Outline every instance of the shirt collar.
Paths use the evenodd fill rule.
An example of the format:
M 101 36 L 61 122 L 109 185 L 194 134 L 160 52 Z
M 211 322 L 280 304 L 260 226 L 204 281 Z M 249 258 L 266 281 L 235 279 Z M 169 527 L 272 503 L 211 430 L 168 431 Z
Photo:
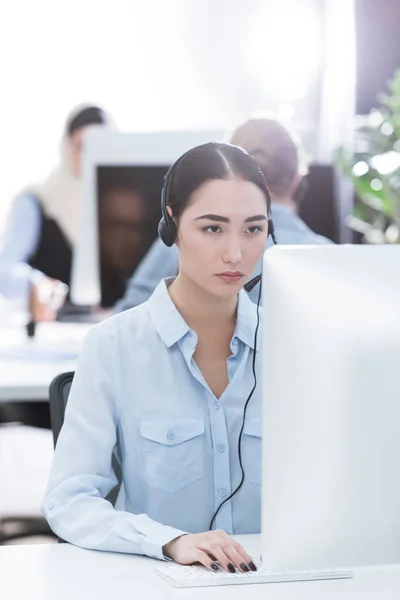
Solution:
M 170 347 L 177 342 L 190 331 L 190 329 L 177 309 L 170 296 L 168 289 L 168 285 L 172 282 L 174 278 L 168 278 L 162 280 L 158 285 L 148 301 L 150 315 L 158 333 L 166 345 Z
M 168 285 L 172 282 L 174 278 L 168 278 L 161 281 L 156 288 L 149 300 L 149 311 L 151 318 L 158 333 L 166 345 L 170 347 L 180 340 L 191 330 L 177 309 L 170 296 L 168 290 Z M 236 326 L 234 336 L 238 338 L 249 347 L 254 349 L 254 344 L 255 330 L 257 322 L 257 309 L 255 304 L 253 304 L 246 293 L 242 289 L 239 294 Z

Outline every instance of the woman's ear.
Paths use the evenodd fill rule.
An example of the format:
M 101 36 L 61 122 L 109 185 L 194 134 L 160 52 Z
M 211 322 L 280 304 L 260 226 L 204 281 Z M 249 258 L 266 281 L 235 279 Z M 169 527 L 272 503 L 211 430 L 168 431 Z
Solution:
M 166 206 L 166 211 L 169 216 L 174 222 L 176 226 L 177 230 L 176 238 L 174 243 L 175 243 L 176 246 L 179 246 L 179 233 L 177 223 L 173 216 L 173 212 L 171 207 L 170 206 Z

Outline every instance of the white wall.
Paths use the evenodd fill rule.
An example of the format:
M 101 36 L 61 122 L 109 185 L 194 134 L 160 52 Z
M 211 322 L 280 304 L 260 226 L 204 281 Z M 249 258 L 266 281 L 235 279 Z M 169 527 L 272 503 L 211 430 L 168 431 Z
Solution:
M 287 39 L 282 14 L 292 23 L 297 11 L 315 13 L 317 19 L 321 19 L 322 0 L 216 0 L 13 0 L 0 3 L 0 157 L 2 166 L 0 180 L 0 223 L 13 195 L 26 185 L 43 179 L 57 159 L 57 150 L 65 118 L 70 109 L 82 102 L 99 103 L 111 112 L 120 128 L 126 130 L 147 130 L 181 128 L 228 128 L 255 110 L 277 110 L 291 98 L 277 87 L 276 79 L 270 77 L 271 68 L 282 61 L 282 71 L 295 62 L 304 38 L 302 27 L 288 29 L 297 39 Z M 311 80 L 306 97 L 294 98 L 295 122 L 302 128 L 314 129 L 310 124 L 315 117 L 315 94 L 318 77 L 317 71 Z M 274 21 L 265 8 L 278 10 L 281 35 L 277 37 Z M 274 31 L 274 46 L 267 45 Z M 265 20 L 265 30 L 259 26 Z

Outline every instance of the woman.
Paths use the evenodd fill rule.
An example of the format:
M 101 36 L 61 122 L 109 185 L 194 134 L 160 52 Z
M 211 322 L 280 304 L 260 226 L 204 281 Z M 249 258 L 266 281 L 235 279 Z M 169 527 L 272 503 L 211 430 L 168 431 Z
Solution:
M 228 534 L 260 532 L 260 400 L 253 373 L 254 346 L 256 340 L 257 308 L 242 290 L 264 250 L 268 232 L 269 192 L 255 160 L 238 147 L 220 143 L 209 143 L 190 150 L 173 166 L 163 191 L 164 218 L 159 233 L 166 245 L 177 242 L 180 252 L 179 273 L 175 279 L 162 280 L 148 301 L 93 328 L 87 337 L 72 387 L 65 420 L 57 446 L 43 512 L 55 534 L 72 543 L 93 549 L 143 554 L 158 558 L 169 557 L 184 565 L 197 561 L 217 571 L 219 562 L 227 571 L 256 569 L 250 555 Z M 114 449 L 121 463 L 125 496 L 123 510 L 115 510 L 105 498 L 117 483 L 110 460 Z M 238 443 L 245 403 L 250 396 L 241 447 L 245 478 L 238 494 L 229 500 L 231 493 L 238 487 L 242 475 L 238 461 Z
M 330 240 L 314 233 L 298 215 L 299 204 L 305 190 L 307 167 L 301 146 L 293 135 L 277 120 L 266 118 L 258 118 L 249 120 L 238 126 L 230 137 L 230 143 L 243 148 L 250 154 L 255 157 L 266 180 L 272 197 L 272 205 L 271 210 L 277 239 L 280 244 L 332 244 Z M 156 240 L 149 251 L 142 260 L 128 283 L 123 298 L 117 302 L 115 309 L 118 312 L 137 306 L 148 299 L 161 279 L 169 276 L 176 275 L 178 268 L 179 255 L 177 247 L 166 248 L 160 240 Z M 258 292 L 256 288 L 249 296 L 253 301 L 257 302 Z M 269 239 L 267 246 L 271 245 Z
M 69 285 L 72 256 L 72 249 L 76 241 L 81 197 L 80 179 L 82 143 L 84 132 L 88 126 L 108 124 L 108 118 L 102 109 L 95 106 L 87 106 L 74 112 L 67 121 L 62 146 L 60 164 L 42 185 L 30 188 L 16 199 L 12 208 L 11 217 L 0 259 L 0 294 L 13 301 L 21 302 L 30 308 L 34 321 L 48 320 L 54 318 L 54 312 L 42 298 L 59 288 L 59 282 Z

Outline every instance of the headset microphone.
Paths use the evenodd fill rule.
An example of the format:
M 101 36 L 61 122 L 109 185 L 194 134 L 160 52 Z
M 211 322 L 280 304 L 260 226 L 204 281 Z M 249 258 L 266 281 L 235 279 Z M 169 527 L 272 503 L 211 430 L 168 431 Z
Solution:
M 248 282 L 248 283 L 244 285 L 244 288 L 246 292 L 250 293 L 253 289 L 261 280 L 262 275 L 260 274 L 259 274 Z M 277 244 L 277 239 L 276 239 L 274 227 L 272 219 L 268 219 L 268 230 L 269 236 L 270 234 L 275 245 Z
M 260 282 L 261 278 L 261 274 L 259 275 L 258 275 L 252 279 L 246 284 L 244 286 L 245 291 L 247 292 L 251 292 L 254 287 Z

